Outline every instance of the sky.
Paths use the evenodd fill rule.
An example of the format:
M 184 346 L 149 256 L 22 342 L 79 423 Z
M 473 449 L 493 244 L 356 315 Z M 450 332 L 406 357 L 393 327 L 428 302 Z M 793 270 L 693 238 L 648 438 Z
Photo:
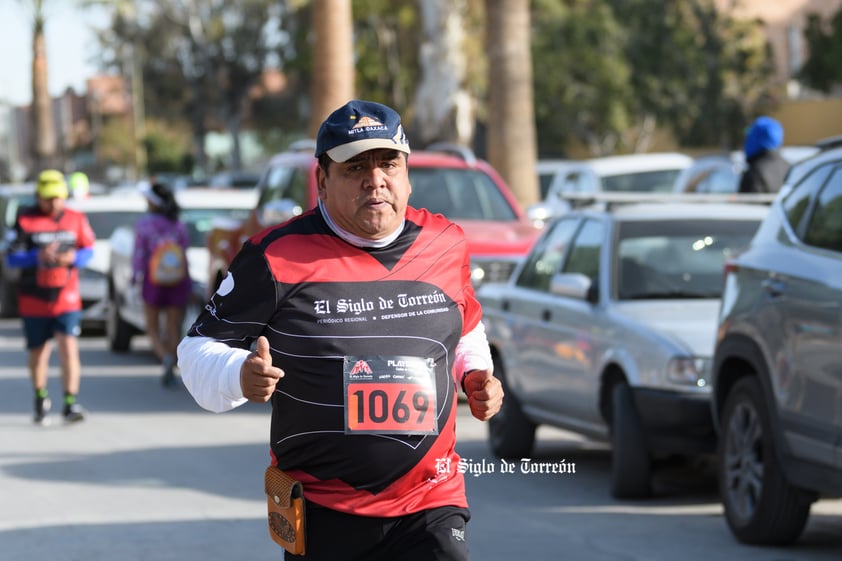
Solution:
M 107 15 L 102 8 L 81 8 L 79 0 L 45 0 L 45 33 L 48 67 L 48 88 L 52 96 L 59 96 L 70 86 L 78 93 L 85 92 L 85 80 L 98 73 L 96 65 L 92 61 L 97 44 L 93 26 L 104 27 L 108 21 Z M 32 0 L 0 0 L 0 75 L 0 100 L 16 105 L 28 105 L 31 101 L 31 82 Z

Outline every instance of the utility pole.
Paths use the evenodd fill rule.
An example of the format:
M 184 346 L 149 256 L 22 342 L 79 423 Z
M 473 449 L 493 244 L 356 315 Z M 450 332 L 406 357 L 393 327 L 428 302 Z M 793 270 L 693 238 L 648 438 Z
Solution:
M 146 175 L 147 161 L 147 155 L 145 143 L 146 132 L 145 121 L 144 93 L 141 55 L 139 51 L 136 37 L 132 42 L 131 51 L 131 88 L 133 133 L 135 152 L 135 179 L 140 179 Z

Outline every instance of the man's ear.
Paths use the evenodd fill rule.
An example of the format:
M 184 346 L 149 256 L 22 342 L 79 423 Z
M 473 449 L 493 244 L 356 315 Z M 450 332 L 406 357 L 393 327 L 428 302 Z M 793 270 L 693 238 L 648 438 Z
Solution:
M 315 170 L 316 175 L 317 189 L 319 199 L 325 200 L 326 194 L 326 180 L 327 176 L 321 166 L 317 166 Z

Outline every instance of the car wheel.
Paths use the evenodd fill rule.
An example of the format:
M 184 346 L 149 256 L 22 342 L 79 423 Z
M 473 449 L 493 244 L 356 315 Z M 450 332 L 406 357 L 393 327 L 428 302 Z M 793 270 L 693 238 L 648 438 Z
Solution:
M 812 500 L 810 494 L 788 483 L 779 464 L 771 429 L 770 414 L 764 402 L 760 384 L 755 377 L 744 377 L 735 384 L 725 402 L 719 446 L 719 462 L 718 471 L 720 492 L 727 522 L 734 536 L 743 543 L 761 545 L 782 545 L 794 542 L 802 532 L 807 520 Z
M 500 379 L 503 387 L 504 395 L 502 406 L 499 412 L 488 420 L 489 441 L 492 452 L 499 457 L 507 459 L 521 459 L 530 455 L 534 446 L 536 425 L 527 418 L 523 412 L 520 403 L 507 385 L 505 374 L 499 360 L 495 356 L 494 361 L 494 372 L 496 377 Z
M 612 495 L 619 499 L 631 499 L 644 498 L 651 495 L 652 462 L 641 422 L 635 406 L 631 389 L 626 383 L 622 382 L 615 385 L 612 391 L 612 412 L 611 433 L 612 455 Z
M 119 311 L 119 306 L 116 295 L 112 294 L 109 303 L 106 318 L 106 337 L 108 341 L 110 349 L 114 352 L 122 353 L 130 351 L 131 340 L 134 333 L 133 327 L 124 320 Z

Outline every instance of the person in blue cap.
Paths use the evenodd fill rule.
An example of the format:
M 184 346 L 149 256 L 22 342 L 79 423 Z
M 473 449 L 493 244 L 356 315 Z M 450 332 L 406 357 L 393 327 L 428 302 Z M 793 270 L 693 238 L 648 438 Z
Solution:
M 203 408 L 221 413 L 249 402 L 272 403 L 267 492 L 279 470 L 303 485 L 305 525 L 300 515 L 282 525 L 269 507 L 270 530 L 304 526 L 302 539 L 287 531 L 295 545 L 286 546 L 285 558 L 312 561 L 388 560 L 393 561 L 467 561 L 466 524 L 470 518 L 461 459 L 455 450 L 457 394 L 463 391 L 473 416 L 484 422 L 500 410 L 503 394 L 501 382 L 493 376 L 493 362 L 470 277 L 470 264 L 464 231 L 442 215 L 409 206 L 410 185 L 407 160 L 411 151 L 398 113 L 386 105 L 355 99 L 335 110 L 321 125 L 316 142 L 318 205 L 300 215 L 251 237 L 234 259 L 225 278 L 177 349 L 184 385 Z
M 776 193 L 782 185 L 790 166 L 788 162 L 783 158 L 779 150 L 783 142 L 784 132 L 782 125 L 776 120 L 767 116 L 760 116 L 753 122 L 746 136 L 744 144 L 744 150 L 746 161 L 746 168 L 741 177 L 739 188 L 739 193 Z

